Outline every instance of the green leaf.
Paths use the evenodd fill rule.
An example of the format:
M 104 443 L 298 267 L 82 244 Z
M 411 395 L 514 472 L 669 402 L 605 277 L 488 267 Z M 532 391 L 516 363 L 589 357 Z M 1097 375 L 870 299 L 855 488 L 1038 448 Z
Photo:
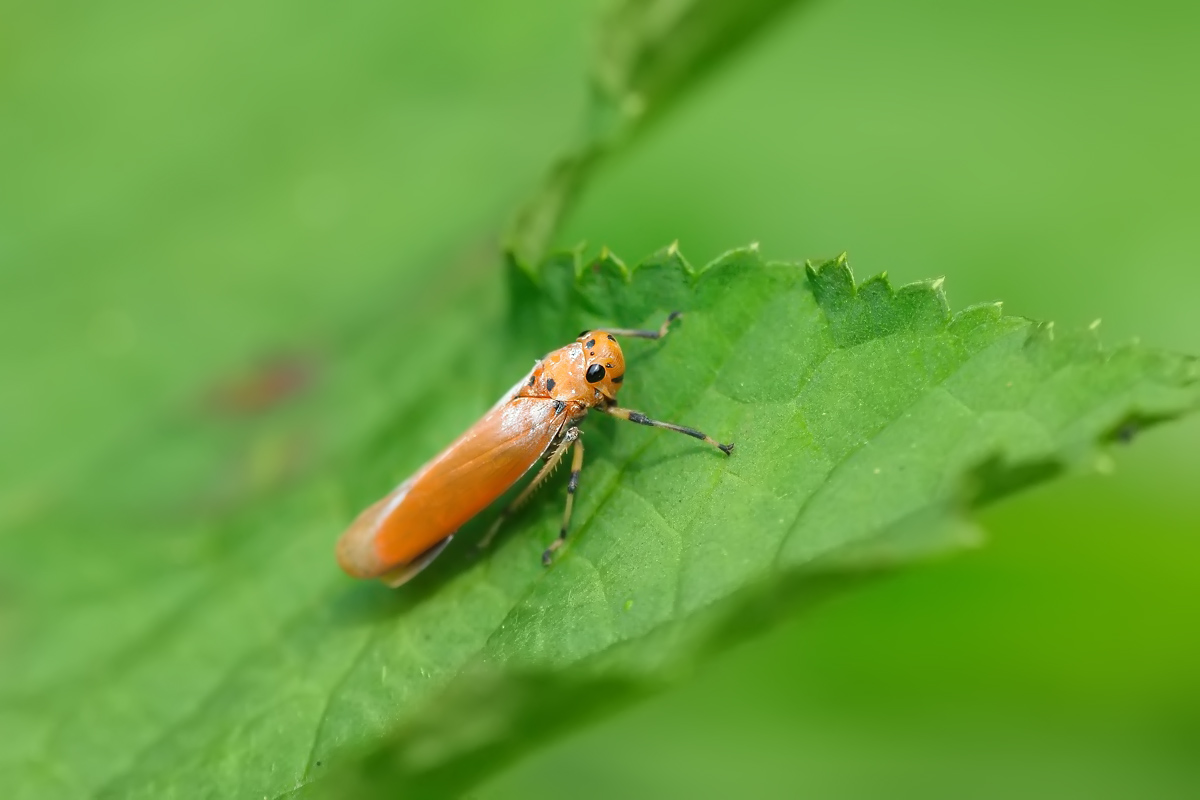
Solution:
M 631 272 L 610 253 L 586 263 L 576 253 L 557 257 L 535 276 L 511 269 L 512 308 L 447 319 L 445 339 L 430 339 L 409 320 L 384 317 L 370 336 L 342 342 L 339 370 L 296 418 L 279 421 L 268 442 L 323 423 L 340 430 L 340 454 L 287 489 L 200 511 L 188 503 L 50 508 L 17 535 L 0 538 L 0 586 L 20 614 L 6 618 L 0 682 L 0 755 L 10 796 L 190 797 L 371 796 L 410 790 L 460 792 L 535 740 L 653 690 L 709 654 L 882 568 L 978 541 L 965 511 L 1069 468 L 1094 468 L 1109 443 L 1200 405 L 1200 372 L 1196 360 L 1131 345 L 1105 351 L 1091 330 L 1065 334 L 985 305 L 950 314 L 939 280 L 893 289 L 882 276 L 856 285 L 844 258 L 815 266 L 763 262 L 754 248 L 732 252 L 699 271 L 669 247 Z M 556 475 L 481 558 L 471 552 L 492 514 L 475 519 L 432 568 L 400 591 L 348 580 L 332 564 L 332 542 L 356 511 L 385 492 L 468 424 L 538 356 L 591 325 L 655 325 L 676 308 L 686 316 L 662 342 L 629 341 L 623 404 L 738 443 L 728 459 L 689 438 L 602 418 L 584 422 L 587 453 L 570 542 L 548 570 L 538 556 L 558 530 L 565 475 Z M 114 481 L 154 486 L 154 452 Z M 199 447 L 216 429 L 199 421 L 176 433 Z M 397 342 L 420 342 L 398 361 Z
M 793 7 L 805 5 L 804 0 L 745 0 L 736 4 L 720 0 L 624 0 L 614 3 L 598 27 L 596 52 L 593 58 L 589 123 L 580 141 L 549 170 L 540 187 L 516 213 L 503 239 L 512 260 L 532 274 L 545 255 L 564 217 L 590 174 L 612 153 L 622 148 L 698 83 Z
M 663 112 L 668 104 L 675 101 L 735 52 L 792 7 L 804 5 L 803 0 L 751 0 L 735 4 L 711 0 L 628 0 L 614 4 L 600 24 L 593 70 L 597 128 L 604 130 L 602 123 L 620 119 L 624 125 L 636 124 L 649 116 Z

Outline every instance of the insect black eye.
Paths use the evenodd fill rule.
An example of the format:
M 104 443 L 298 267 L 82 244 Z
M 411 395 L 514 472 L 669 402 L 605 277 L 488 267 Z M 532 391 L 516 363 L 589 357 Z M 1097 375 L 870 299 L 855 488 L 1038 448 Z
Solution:
M 586 380 L 590 383 L 596 383 L 604 379 L 606 372 L 604 366 L 597 364 L 593 364 L 587 369 L 586 376 Z

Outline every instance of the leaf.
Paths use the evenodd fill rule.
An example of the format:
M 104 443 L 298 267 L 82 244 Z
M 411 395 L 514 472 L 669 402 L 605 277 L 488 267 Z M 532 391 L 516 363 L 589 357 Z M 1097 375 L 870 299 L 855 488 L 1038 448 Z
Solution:
M 542 184 L 514 216 L 503 238 L 512 261 L 532 273 L 544 258 L 562 220 L 588 176 L 612 153 L 621 149 L 695 85 L 793 7 L 805 5 L 804 0 L 746 0 L 737 4 L 718 0 L 623 0 L 612 5 L 598 29 L 587 130 L 581 141 L 549 170 Z
M 190 797 L 337 796 L 460 791 L 537 739 L 653 690 L 711 653 L 884 567 L 977 541 L 964 511 L 1063 470 L 1090 466 L 1102 447 L 1141 425 L 1174 417 L 1200 404 L 1197 361 L 1132 345 L 1105 351 L 1090 330 L 1066 335 L 987 305 L 950 314 L 939 280 L 893 289 L 882 276 L 856 286 L 844 258 L 813 267 L 762 262 L 755 248 L 733 252 L 697 272 L 669 247 L 631 273 L 609 253 L 588 264 L 575 254 L 556 257 L 536 277 L 511 269 L 512 306 L 506 326 L 484 313 L 453 320 L 457 335 L 395 362 L 396 343 L 419 340 L 409 320 L 386 318 L 372 337 L 344 346 L 343 372 L 312 403 L 309 421 L 355 420 L 335 465 L 255 503 L 198 514 L 188 506 L 130 516 L 128 509 L 54 510 L 17 537 L 0 538 L 0 586 L 20 614 L 4 629 L 6 658 L 0 670 L 0 759 L 9 796 Z M 587 453 L 570 542 L 549 570 L 538 556 L 557 531 L 565 476 L 555 476 L 482 558 L 471 553 L 491 514 L 473 521 L 437 563 L 401 592 L 345 579 L 332 563 L 332 542 L 348 521 L 476 417 L 535 357 L 591 325 L 654 325 L 675 308 L 687 314 L 665 341 L 628 343 L 624 404 L 737 441 L 729 459 L 685 438 L 604 418 L 585 422 Z M 201 441 L 211 434 L 201 427 L 179 433 Z
M 752 0 L 734 5 L 713 0 L 628 0 L 615 4 L 601 22 L 593 71 L 593 86 L 599 110 L 594 113 L 597 120 L 624 119 L 627 125 L 662 112 L 667 104 L 678 100 L 692 86 L 791 8 L 805 4 L 796 0 Z

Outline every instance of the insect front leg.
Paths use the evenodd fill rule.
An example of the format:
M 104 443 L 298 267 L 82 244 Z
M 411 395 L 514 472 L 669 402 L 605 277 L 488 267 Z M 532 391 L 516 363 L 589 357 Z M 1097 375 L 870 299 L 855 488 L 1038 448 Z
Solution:
M 483 538 L 477 543 L 477 548 L 482 549 L 488 547 L 505 521 L 520 508 L 553 471 L 572 443 L 577 441 L 581 433 L 580 429 L 572 427 L 563 432 L 561 439 L 557 442 L 545 460 L 544 464 L 532 480 L 521 492 L 498 516 Z
M 598 409 L 605 413 L 615 417 L 643 425 L 671 430 L 699 439 L 717 448 L 727 455 L 731 454 L 735 444 L 721 444 L 706 434 L 696 429 L 667 422 L 652 419 L 640 412 L 615 406 L 608 406 Z
M 563 546 L 567 535 L 569 524 L 573 509 L 574 499 L 583 463 L 584 450 L 582 440 L 575 438 L 572 466 L 567 489 L 567 497 L 562 524 L 559 535 L 543 553 L 542 559 L 544 566 L 549 566 L 554 552 Z
M 682 316 L 682 311 L 672 311 L 657 330 L 633 329 L 605 328 L 605 331 L 614 335 L 627 337 L 651 339 L 656 340 L 665 337 L 669 331 L 671 323 Z

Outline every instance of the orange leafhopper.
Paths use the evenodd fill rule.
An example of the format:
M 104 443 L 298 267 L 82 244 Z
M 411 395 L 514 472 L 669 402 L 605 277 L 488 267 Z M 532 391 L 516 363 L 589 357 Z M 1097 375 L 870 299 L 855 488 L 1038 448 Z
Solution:
M 364 510 L 341 536 L 336 549 L 338 562 L 345 572 L 356 578 L 379 578 L 392 587 L 400 586 L 429 564 L 448 544 L 457 530 L 511 487 L 539 460 L 544 463 L 532 481 L 498 517 L 478 546 L 486 547 L 502 524 L 550 474 L 569 449 L 574 449 L 560 534 L 543 553 L 543 563 L 549 565 L 553 553 L 565 542 L 583 461 L 583 446 L 578 425 L 592 409 L 639 424 L 671 430 L 702 440 L 729 455 L 734 444 L 721 444 L 699 430 L 649 418 L 645 414 L 617 406 L 616 396 L 625 378 L 625 361 L 615 336 L 661 339 L 681 313 L 673 311 L 658 330 L 613 329 L 584 331 L 575 341 L 546 355 L 472 427 L 382 499 Z

